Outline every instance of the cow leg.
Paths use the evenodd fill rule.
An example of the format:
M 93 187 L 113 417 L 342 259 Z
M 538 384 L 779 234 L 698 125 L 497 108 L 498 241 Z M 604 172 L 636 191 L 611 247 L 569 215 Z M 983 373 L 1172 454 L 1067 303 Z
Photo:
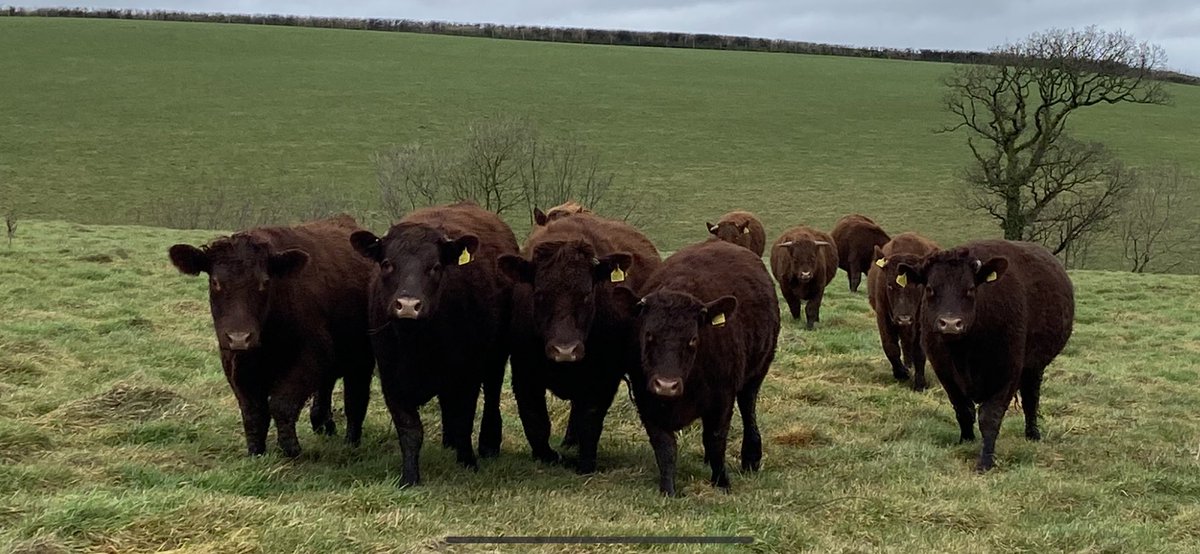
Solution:
M 562 440 L 561 446 L 565 448 L 573 447 L 579 445 L 578 434 L 579 420 L 581 411 L 576 409 L 574 401 L 572 401 L 568 421 L 564 436 Z
M 976 468 L 976 472 L 985 472 L 994 467 L 994 459 L 995 443 L 1008 405 L 1012 397 L 1012 392 L 1006 389 L 990 398 L 981 404 L 979 411 L 979 424 L 982 437 L 982 446 Z
M 419 464 L 420 450 L 423 444 L 424 432 L 423 426 L 417 406 L 404 403 L 394 395 L 390 398 L 386 393 L 389 389 L 385 386 L 385 400 L 398 435 L 402 459 L 402 469 L 401 486 L 410 486 L 419 484 L 421 480 Z
M 616 379 L 597 387 L 597 391 L 588 391 L 585 395 L 586 402 L 577 401 L 572 404 L 582 408 L 579 425 L 577 432 L 579 437 L 579 461 L 576 469 L 578 474 L 589 474 L 595 472 L 597 467 L 598 444 L 602 434 L 604 422 L 608 411 L 614 399 L 621 379 Z
M 737 402 L 743 425 L 743 435 L 741 453 L 741 466 L 744 471 L 757 471 L 761 468 L 762 450 L 761 436 L 758 428 L 756 414 L 756 404 L 763 377 L 759 377 L 747 383 L 737 395 Z
M 237 395 L 242 418 L 248 455 L 253 456 L 259 456 L 264 454 L 266 450 L 266 440 L 268 433 L 270 421 L 270 413 L 268 406 L 267 398 L 252 397 L 244 392 Z
M 471 441 L 477 403 L 480 389 L 478 383 L 473 387 L 460 387 L 444 396 L 445 402 L 443 410 L 447 419 L 444 424 L 450 436 L 450 441 L 456 453 L 456 459 L 459 464 L 470 469 L 478 469 L 478 465 Z
M 892 369 L 894 378 L 898 380 L 907 380 L 909 377 L 908 371 L 901 358 L 901 346 L 899 343 L 899 339 L 888 319 L 888 315 L 885 313 L 876 313 L 877 326 L 879 333 L 882 347 Z M 879 309 L 883 312 L 883 308 Z
M 332 414 L 332 394 L 336 379 L 331 376 L 323 381 L 312 397 L 312 404 L 309 411 L 311 426 L 314 432 L 332 436 L 336 434 L 336 426 Z
M 275 424 L 278 444 L 286 457 L 296 457 L 302 452 L 296 431 L 296 425 L 303 407 L 304 397 L 290 394 L 285 391 L 281 394 L 273 395 L 268 402 L 271 417 Z
M 919 392 L 927 389 L 926 370 L 926 356 L 918 340 L 915 338 L 908 342 L 908 358 L 912 367 L 913 382 L 912 380 L 913 390 Z
M 343 399 L 346 417 L 346 442 L 357 447 L 361 441 L 362 432 L 370 397 L 370 385 L 374 365 L 373 360 L 360 362 L 362 367 L 351 366 L 343 379 Z
M 808 330 L 814 329 L 819 320 L 820 307 L 823 299 L 823 294 L 819 294 L 814 298 L 809 300 L 805 306 L 806 326 Z
M 785 288 L 783 294 L 791 315 L 794 320 L 798 320 L 801 318 L 802 310 L 802 300 L 789 290 Z
M 675 433 L 650 422 L 643 418 L 643 422 L 654 453 L 659 472 L 659 489 L 661 494 L 671 497 L 678 496 L 675 484 L 677 446 Z
M 974 441 L 976 437 L 974 432 L 975 418 L 975 405 L 958 387 L 955 381 L 951 379 L 942 378 L 943 387 L 955 411 L 957 421 L 960 428 L 960 438 L 959 443 Z
M 1021 402 L 1024 413 L 1025 425 L 1025 434 L 1028 440 L 1038 441 L 1042 438 L 1038 425 L 1038 413 L 1040 398 L 1040 389 L 1043 376 L 1044 368 L 1028 368 L 1023 371 L 1020 388 Z
M 547 463 L 557 463 L 561 461 L 561 456 L 549 446 L 549 440 L 551 425 L 546 402 L 546 389 L 515 365 L 512 374 L 512 386 L 525 436 L 535 459 Z
M 501 356 L 498 362 L 485 369 L 483 388 L 484 400 L 478 447 L 480 457 L 487 458 L 499 456 L 502 439 L 502 418 L 500 410 L 500 398 L 505 366 L 506 356 Z
M 702 415 L 703 435 L 703 443 L 705 454 L 705 459 L 710 465 L 712 472 L 710 483 L 714 486 L 728 491 L 730 484 L 726 468 L 725 459 L 727 445 L 728 431 L 732 417 L 733 403 L 729 402 L 724 406 Z
M 853 293 L 857 292 L 860 285 L 862 272 L 855 261 L 851 266 L 848 272 L 849 290 Z
M 451 437 L 452 433 L 449 429 L 448 423 L 452 417 L 447 415 L 447 407 L 449 402 L 444 396 L 444 394 L 438 394 L 437 399 L 439 407 L 441 426 L 441 444 L 443 448 L 453 449 L 454 447 Z

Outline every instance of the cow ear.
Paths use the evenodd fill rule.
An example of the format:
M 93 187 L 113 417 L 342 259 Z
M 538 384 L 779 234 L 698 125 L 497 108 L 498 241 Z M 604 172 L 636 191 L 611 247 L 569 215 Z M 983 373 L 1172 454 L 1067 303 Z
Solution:
M 724 296 L 704 305 L 701 311 L 702 324 L 707 323 L 715 327 L 720 327 L 733 317 L 737 307 L 737 299 L 733 296 Z
M 625 286 L 616 286 L 612 292 L 612 299 L 615 310 L 621 317 L 626 318 L 637 317 L 641 315 L 642 309 L 645 305 L 641 298 L 631 289 Z
M 711 223 L 706 222 L 706 226 L 708 230 L 708 232 L 714 235 L 716 235 L 718 230 L 719 230 L 719 226 Z
M 479 239 L 473 235 L 464 235 L 456 239 L 447 239 L 441 242 L 439 246 L 440 262 L 443 266 L 459 266 L 466 265 L 474 261 L 479 245 Z
M 1004 257 L 996 257 L 978 265 L 975 275 L 975 281 L 977 285 L 996 281 L 1003 276 L 1007 269 L 1008 265 L 1008 260 Z
M 537 226 L 545 226 L 548 222 L 548 217 L 540 208 L 534 207 L 533 212 L 534 221 Z
M 903 276 L 907 282 L 918 284 L 925 284 L 926 280 L 924 272 L 924 265 L 913 266 L 902 262 L 897 265 L 897 270 L 898 276 Z
M 872 259 L 879 267 L 883 267 L 887 264 L 880 265 L 878 262 L 885 259 L 885 256 L 880 246 L 875 244 L 873 247 L 873 255 Z
M 272 254 L 268 257 L 268 276 L 279 278 L 286 277 L 295 273 L 302 269 L 308 264 L 310 257 L 308 253 L 302 250 L 296 249 L 283 250 L 285 251 Z
M 186 244 L 176 244 L 169 248 L 169 256 L 172 263 L 181 273 L 189 275 L 197 275 L 202 272 L 210 272 L 211 268 L 211 262 L 206 252 L 196 247 Z
M 532 283 L 533 279 L 533 263 L 517 255 L 506 254 L 500 256 L 497 261 L 500 271 L 510 280 L 515 283 Z
M 594 263 L 593 274 L 594 279 L 599 282 L 608 281 L 614 283 L 620 283 L 624 282 L 632 264 L 633 258 L 631 254 L 624 252 L 617 252 L 596 259 Z
M 383 250 L 381 240 L 375 235 L 369 231 L 361 230 L 353 233 L 350 237 L 350 241 L 356 251 L 363 256 L 377 262 L 383 261 Z

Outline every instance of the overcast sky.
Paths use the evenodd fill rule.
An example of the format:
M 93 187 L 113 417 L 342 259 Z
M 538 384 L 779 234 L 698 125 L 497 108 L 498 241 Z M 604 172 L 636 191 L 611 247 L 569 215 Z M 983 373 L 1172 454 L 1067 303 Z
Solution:
M 1200 76 L 1200 3 L 1196 0 L 994 0 L 983 2 L 968 0 L 751 0 L 527 0 L 519 2 L 488 0 L 335 0 L 327 1 L 241 0 L 102 0 L 93 7 L 186 10 L 190 11 L 396 18 L 621 29 L 693 32 L 775 38 L 853 45 L 945 49 L 982 50 L 1051 27 L 1082 27 L 1093 24 L 1109 30 L 1121 29 L 1166 48 L 1169 68 Z M 46 2 L 17 0 L 11 3 L 26 6 L 86 5 L 86 1 L 59 0 Z

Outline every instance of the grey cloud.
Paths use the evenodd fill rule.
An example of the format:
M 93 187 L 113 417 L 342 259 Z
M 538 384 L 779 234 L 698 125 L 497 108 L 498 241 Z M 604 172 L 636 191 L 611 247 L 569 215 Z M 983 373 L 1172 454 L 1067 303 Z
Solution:
M 1162 45 L 1167 51 L 1171 68 L 1200 75 L 1200 5 L 1191 0 L 1167 0 L 1148 2 L 1121 0 L 997 0 L 989 3 L 964 0 L 835 0 L 820 2 L 798 2 L 794 0 L 529 0 L 521 2 L 496 2 L 489 0 L 414 0 L 391 2 L 380 0 L 346 0 L 334 2 L 267 0 L 107 0 L 98 7 L 362 17 L 398 18 L 643 30 L 652 30 L 741 35 L 854 45 L 969 50 L 983 50 L 1052 27 L 1081 27 L 1094 24 L 1107 29 L 1123 29 L 1142 39 Z M 35 2 L 31 5 L 61 6 L 62 1 Z

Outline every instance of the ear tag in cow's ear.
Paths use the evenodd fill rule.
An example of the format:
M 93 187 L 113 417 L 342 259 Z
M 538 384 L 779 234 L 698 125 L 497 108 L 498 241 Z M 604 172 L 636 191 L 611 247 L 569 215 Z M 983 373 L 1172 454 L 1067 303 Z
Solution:
M 903 287 L 907 287 L 907 278 L 905 274 L 899 274 L 896 278 L 896 282 L 899 286 Z
M 626 277 L 626 273 L 619 267 L 614 267 L 610 276 L 610 281 L 614 283 L 619 283 L 624 281 Z
M 998 278 L 998 274 L 994 271 L 993 270 L 986 278 L 986 282 L 992 282 L 997 280 Z
M 467 264 L 472 261 L 472 257 L 470 252 L 465 247 L 461 253 L 458 259 L 458 265 L 462 266 Z
M 711 323 L 713 327 L 719 327 L 723 326 L 726 322 L 726 317 L 724 313 L 718 313 L 712 318 Z
M 881 258 L 877 260 L 876 260 L 875 264 L 877 267 L 882 268 L 886 267 L 887 263 L 888 263 L 886 258 Z

